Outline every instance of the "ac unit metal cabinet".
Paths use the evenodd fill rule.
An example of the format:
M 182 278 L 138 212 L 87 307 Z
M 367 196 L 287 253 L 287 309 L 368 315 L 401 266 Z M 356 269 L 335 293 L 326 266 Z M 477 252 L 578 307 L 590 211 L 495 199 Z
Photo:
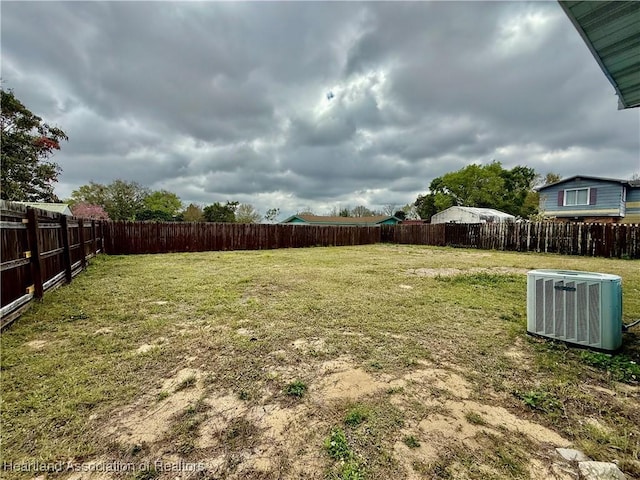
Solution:
M 616 275 L 588 272 L 561 270 L 532 270 L 527 273 L 527 329 L 529 333 L 591 348 L 608 351 L 618 350 L 622 343 L 622 295 L 621 278 Z

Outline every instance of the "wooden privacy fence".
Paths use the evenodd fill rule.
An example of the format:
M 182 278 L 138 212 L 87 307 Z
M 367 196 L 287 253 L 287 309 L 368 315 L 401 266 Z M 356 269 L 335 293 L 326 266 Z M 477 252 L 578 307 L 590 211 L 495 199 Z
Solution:
M 385 225 L 373 227 L 266 224 L 167 223 L 145 222 L 107 222 L 77 219 L 1 200 L 1 298 L 0 327 L 4 327 L 20 315 L 32 299 L 41 298 L 46 290 L 72 280 L 86 265 L 87 259 L 101 251 L 111 254 L 132 254 L 232 250 L 248 250 L 326 246 L 341 246 L 386 243 L 443 246 L 450 245 L 459 247 L 636 259 L 640 259 L 640 225 L 608 224 L 530 223 L 404 225 Z
M 342 246 L 380 243 L 380 227 L 324 226 L 279 224 L 190 223 L 122 222 L 107 222 L 105 226 L 105 251 L 109 254 L 136 254 L 230 250 L 249 250 L 327 246 Z
M 594 224 L 572 223 L 532 223 L 525 222 L 519 223 L 455 224 L 446 224 L 445 244 L 471 248 L 529 252 L 554 253 L 572 255 L 636 259 L 640 258 L 640 225 L 624 224 Z
M 1 248 L 0 255 L 1 295 L 0 328 L 4 328 L 22 313 L 29 305 L 31 300 L 42 298 L 44 292 L 63 283 L 68 283 L 85 268 L 87 260 L 103 249 L 102 221 L 80 219 L 29 207 L 12 202 L 0 201 L 0 236 Z
M 386 243 L 444 246 L 448 245 L 471 248 L 553 253 L 573 255 L 640 259 L 640 225 L 609 224 L 528 223 L 396 225 L 385 225 L 374 227 L 261 224 L 169 223 L 141 222 L 108 222 L 104 224 L 105 250 L 108 254 L 134 254 L 203 251 L 232 250 L 249 250 L 319 246 L 338 246 Z

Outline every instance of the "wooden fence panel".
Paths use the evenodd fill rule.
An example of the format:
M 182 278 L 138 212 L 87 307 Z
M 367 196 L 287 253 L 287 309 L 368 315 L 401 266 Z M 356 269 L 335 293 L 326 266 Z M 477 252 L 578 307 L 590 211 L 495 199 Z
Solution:
M 77 221 L 59 214 L 32 208 L 12 202 L 0 201 L 0 244 L 2 248 L 0 255 L 1 273 L 1 289 L 0 328 L 4 328 L 14 320 L 26 309 L 33 298 L 42 298 L 44 292 L 62 283 L 70 281 L 74 273 L 71 268 L 73 263 L 77 261 L 75 273 L 79 273 L 82 259 L 95 255 L 98 247 L 103 245 L 103 240 L 98 237 L 103 223 L 93 221 L 88 224 L 86 234 L 88 241 L 83 245 L 87 252 L 82 256 L 83 247 L 79 240 L 79 229 Z
M 445 245 L 472 248 L 612 257 L 639 258 L 638 240 L 640 227 L 636 225 L 539 223 L 400 225 L 386 225 L 371 227 L 265 224 L 119 222 L 108 222 L 103 225 L 106 251 L 111 254 L 130 254 L 230 250 L 248 250 L 321 246 L 341 246 L 377 243 L 391 243 L 441 246 Z

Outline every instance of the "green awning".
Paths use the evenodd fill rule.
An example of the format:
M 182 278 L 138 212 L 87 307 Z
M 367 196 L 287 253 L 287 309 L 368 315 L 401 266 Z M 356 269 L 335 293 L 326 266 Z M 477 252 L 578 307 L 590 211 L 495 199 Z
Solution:
M 631 108 L 640 106 L 640 2 L 636 1 L 558 1 L 582 37 L 598 63 L 613 86 L 619 98 L 619 109 Z

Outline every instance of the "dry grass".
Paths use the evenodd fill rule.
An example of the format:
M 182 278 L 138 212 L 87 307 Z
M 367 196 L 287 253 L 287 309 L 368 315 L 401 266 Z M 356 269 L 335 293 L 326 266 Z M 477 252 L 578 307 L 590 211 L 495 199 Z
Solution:
M 2 335 L 2 455 L 4 462 L 70 462 L 77 464 L 180 462 L 202 463 L 200 472 L 182 472 L 183 478 L 549 478 L 553 447 L 574 445 L 597 460 L 617 460 L 629 476 L 640 475 L 639 457 L 640 389 L 635 375 L 640 349 L 640 326 L 627 333 L 620 362 L 526 336 L 526 269 L 559 268 L 615 273 L 623 277 L 625 321 L 640 317 L 640 273 L 639 262 L 410 246 L 376 246 L 98 258 L 73 284 L 53 292 Z M 92 473 L 91 478 L 175 478 L 177 473 L 133 468 L 116 473 Z M 333 436 L 343 443 L 339 459 L 327 447 Z M 6 477 L 29 478 L 33 473 L 8 472 Z

